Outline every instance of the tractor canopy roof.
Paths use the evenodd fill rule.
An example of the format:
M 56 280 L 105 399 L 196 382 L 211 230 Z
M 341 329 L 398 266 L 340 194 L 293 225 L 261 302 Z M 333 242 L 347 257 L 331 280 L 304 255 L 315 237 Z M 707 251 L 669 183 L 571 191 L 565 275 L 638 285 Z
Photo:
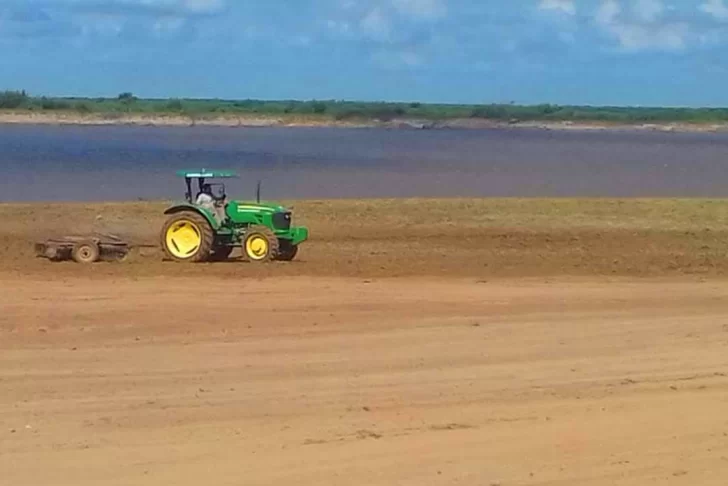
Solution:
M 201 170 L 182 170 L 177 172 L 177 176 L 188 178 L 237 178 L 239 177 L 237 173 L 233 171 L 225 170 L 211 170 L 203 169 Z

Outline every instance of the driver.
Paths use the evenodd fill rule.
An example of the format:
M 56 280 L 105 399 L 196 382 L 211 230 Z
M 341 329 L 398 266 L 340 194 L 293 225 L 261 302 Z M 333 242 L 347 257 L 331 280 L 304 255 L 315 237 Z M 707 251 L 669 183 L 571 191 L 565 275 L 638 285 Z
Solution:
M 210 184 L 203 184 L 202 189 L 196 200 L 196 204 L 203 208 L 204 208 L 211 212 L 218 220 L 222 224 L 225 219 L 224 209 L 218 204 L 216 199 L 213 194 Z
M 201 191 L 197 197 L 196 204 L 202 206 L 211 207 L 214 203 L 215 200 L 212 191 L 210 184 L 204 184 L 201 189 Z

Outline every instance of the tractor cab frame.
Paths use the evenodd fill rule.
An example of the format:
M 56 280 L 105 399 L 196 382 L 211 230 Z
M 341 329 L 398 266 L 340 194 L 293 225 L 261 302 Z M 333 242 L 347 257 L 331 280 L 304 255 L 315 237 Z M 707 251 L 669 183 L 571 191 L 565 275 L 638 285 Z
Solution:
M 195 204 L 197 197 L 202 192 L 205 185 L 218 189 L 218 194 L 212 196 L 219 201 L 223 201 L 227 196 L 225 184 L 221 182 L 213 183 L 207 182 L 208 179 L 223 179 L 240 178 L 237 173 L 230 171 L 211 171 L 203 170 L 201 171 L 178 171 L 177 176 L 184 177 L 186 186 L 185 199 L 190 204 Z M 197 179 L 197 192 L 193 195 L 192 190 L 193 180 Z

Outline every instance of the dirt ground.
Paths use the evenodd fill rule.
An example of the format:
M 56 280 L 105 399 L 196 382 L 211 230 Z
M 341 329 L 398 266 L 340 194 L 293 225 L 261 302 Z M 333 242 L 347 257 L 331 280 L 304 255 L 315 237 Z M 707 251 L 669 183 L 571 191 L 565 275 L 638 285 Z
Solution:
M 55 264 L 33 258 L 31 241 L 47 233 L 89 230 L 99 224 L 142 243 L 155 243 L 158 204 L 78 206 L 0 205 L 0 368 L 0 484 L 25 485 L 380 485 L 724 485 L 728 476 L 728 296 L 725 203 L 708 202 L 377 202 L 365 203 L 307 203 L 299 205 L 313 235 L 297 262 L 259 266 L 238 262 L 190 266 L 161 262 L 154 248 L 143 248 L 124 263 L 95 265 Z
M 686 277 L 728 277 L 728 200 L 481 199 L 293 201 L 294 223 L 309 226 L 311 235 L 293 263 L 259 267 L 236 261 L 199 268 L 164 263 L 159 246 L 159 231 L 163 224 L 165 204 L 148 202 L 93 204 L 0 204 L 0 272 L 45 278 L 51 266 L 33 256 L 33 242 L 52 236 L 98 231 L 115 233 L 138 247 L 123 265 L 101 265 L 88 269 L 66 264 L 52 266 L 52 277 L 96 277 L 213 276 L 233 279 L 287 276 L 380 278 L 395 277 L 463 277 L 479 279 L 572 276 Z
M 728 286 L 723 282 L 688 282 L 572 279 L 477 282 L 453 278 L 356 279 L 312 277 L 230 280 L 215 278 L 110 278 L 103 282 L 75 277 L 62 279 L 2 279 L 3 311 L 0 318 L 0 467 L 5 485 L 198 485 L 380 484 L 565 485 L 724 484 L 728 475 Z

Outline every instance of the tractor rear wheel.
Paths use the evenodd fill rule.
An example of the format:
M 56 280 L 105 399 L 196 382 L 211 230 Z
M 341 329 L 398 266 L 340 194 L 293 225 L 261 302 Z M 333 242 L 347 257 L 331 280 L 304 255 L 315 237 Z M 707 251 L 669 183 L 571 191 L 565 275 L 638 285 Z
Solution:
M 161 243 L 166 255 L 176 262 L 203 262 L 208 260 L 214 240 L 213 229 L 205 218 L 196 212 L 187 211 L 174 214 L 165 222 L 161 232 Z
M 279 252 L 279 242 L 272 230 L 265 226 L 255 225 L 248 228 L 242 243 L 243 252 L 247 260 L 258 263 L 267 262 L 276 259 Z
M 292 261 L 296 256 L 298 252 L 298 246 L 293 244 L 287 240 L 280 240 L 279 243 L 280 248 L 277 259 L 283 261 Z

